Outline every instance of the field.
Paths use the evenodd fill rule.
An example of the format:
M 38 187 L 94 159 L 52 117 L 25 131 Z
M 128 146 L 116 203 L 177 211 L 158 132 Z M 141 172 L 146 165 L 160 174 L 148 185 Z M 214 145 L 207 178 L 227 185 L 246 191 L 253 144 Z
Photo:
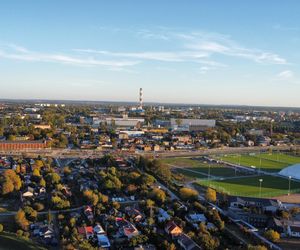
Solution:
M 273 197 L 287 194 L 288 192 L 289 181 L 284 178 L 266 175 L 261 176 L 254 176 L 235 178 L 231 179 L 219 180 L 199 180 L 197 184 L 204 186 L 210 186 L 218 191 L 233 195 L 243 196 L 260 197 L 259 179 L 263 179 L 261 187 L 261 197 Z M 291 193 L 298 192 L 300 191 L 300 182 L 291 181 Z
M 242 173 L 238 171 L 235 171 L 233 168 L 227 167 L 221 164 L 209 164 L 202 161 L 196 159 L 186 158 L 167 158 L 162 160 L 165 163 L 172 165 L 176 171 L 189 177 L 200 178 L 207 178 L 207 177 L 210 172 L 210 176 L 225 177 L 229 177 L 237 175 L 245 175 L 245 173 Z
M 293 156 L 285 154 L 280 154 L 276 153 L 272 154 L 266 153 L 262 153 L 264 154 L 240 155 L 225 155 L 221 157 L 217 157 L 217 158 L 227 162 L 239 165 L 239 164 L 243 166 L 253 167 L 253 165 L 256 169 L 260 169 L 259 168 L 264 171 L 271 172 L 278 172 L 282 169 L 290 165 L 297 164 L 295 163 L 300 163 L 300 157 Z
M 35 249 L 40 250 L 46 250 L 46 248 L 40 247 L 30 240 L 26 240 L 19 238 L 17 238 L 14 234 L 2 232 L 1 234 L 0 232 L 0 250 L 8 250 L 6 249 L 13 250 L 31 250 Z

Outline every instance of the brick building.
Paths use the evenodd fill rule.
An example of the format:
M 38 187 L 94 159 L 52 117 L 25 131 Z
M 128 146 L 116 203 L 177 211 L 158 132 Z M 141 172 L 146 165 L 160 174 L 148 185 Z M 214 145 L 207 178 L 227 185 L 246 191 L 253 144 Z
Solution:
M 0 150 L 14 150 L 31 149 L 39 149 L 46 148 L 47 146 L 46 141 L 0 141 Z

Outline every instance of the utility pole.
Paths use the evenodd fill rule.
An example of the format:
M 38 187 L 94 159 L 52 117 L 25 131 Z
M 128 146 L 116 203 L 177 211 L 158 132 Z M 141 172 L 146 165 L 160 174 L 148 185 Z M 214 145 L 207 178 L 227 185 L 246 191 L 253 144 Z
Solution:
M 208 184 L 210 181 L 210 162 L 208 165 Z
M 261 191 L 263 179 L 259 179 L 259 196 L 261 199 Z
M 289 180 L 289 184 L 288 195 L 290 195 L 291 183 L 291 178 L 293 177 L 289 176 L 288 178 Z

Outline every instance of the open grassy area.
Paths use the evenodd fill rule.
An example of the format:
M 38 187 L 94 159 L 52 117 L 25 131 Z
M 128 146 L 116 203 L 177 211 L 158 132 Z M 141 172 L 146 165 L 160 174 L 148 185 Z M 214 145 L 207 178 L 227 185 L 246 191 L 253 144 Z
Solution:
M 201 162 L 200 161 L 189 158 L 183 158 L 177 157 L 179 158 L 165 158 L 161 159 L 162 162 L 167 164 L 179 166 L 186 167 L 199 167 L 201 166 Z
M 260 195 L 259 183 L 259 179 L 263 179 L 262 184 L 261 193 L 261 197 L 272 197 L 280 195 L 288 194 L 288 186 L 289 182 L 288 179 L 272 176 L 264 175 L 262 176 L 255 176 L 245 177 L 223 180 L 199 180 L 198 184 L 204 186 L 211 186 L 217 190 L 228 194 L 242 196 L 259 197 Z M 300 192 L 300 182 L 291 181 L 291 193 Z
M 185 176 L 192 178 L 197 178 L 202 179 L 207 178 L 207 176 L 202 174 L 199 172 L 195 172 L 189 171 L 185 168 L 178 168 L 174 170 L 179 173 L 184 175 Z
M 300 163 L 300 157 L 295 156 L 282 153 L 279 153 L 275 152 L 275 153 L 268 154 L 270 153 L 261 154 L 261 157 L 265 159 L 272 160 L 270 161 L 282 162 L 291 165 L 295 164 Z M 259 155 L 256 156 L 259 157 Z
M 0 233 L 0 250 L 31 250 L 36 249 L 41 250 L 45 250 L 47 249 L 40 246 L 39 246 L 32 241 L 30 240 L 26 240 L 16 237 L 15 234 L 8 233 L 4 232 Z
M 260 154 L 262 155 L 256 154 L 258 155 L 225 155 L 221 157 L 217 157 L 220 159 L 227 162 L 235 164 L 245 166 L 252 167 L 253 165 L 257 169 L 261 168 L 261 170 L 271 172 L 278 172 L 282 169 L 292 164 L 288 163 L 290 162 L 276 161 L 272 159 L 268 159 L 269 154 Z
M 243 172 L 236 171 L 232 168 L 227 167 L 221 164 L 209 164 L 199 160 L 188 158 L 168 158 L 161 160 L 165 163 L 176 166 L 177 167 L 183 167 L 181 168 L 176 168 L 176 171 L 185 175 L 189 177 L 198 178 L 208 178 L 205 176 L 207 176 L 209 172 L 209 167 L 210 169 L 210 175 L 212 176 L 223 177 L 229 177 L 237 175 L 245 175 L 245 173 Z

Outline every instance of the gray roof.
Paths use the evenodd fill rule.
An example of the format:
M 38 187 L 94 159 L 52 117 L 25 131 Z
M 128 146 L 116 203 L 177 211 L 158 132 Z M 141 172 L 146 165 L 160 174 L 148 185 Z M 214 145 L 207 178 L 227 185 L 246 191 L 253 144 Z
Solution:
M 179 119 L 181 123 L 182 126 L 199 126 L 214 127 L 216 124 L 216 120 L 200 119 Z M 179 120 L 175 118 L 170 118 L 171 126 L 177 125 L 176 120 Z

